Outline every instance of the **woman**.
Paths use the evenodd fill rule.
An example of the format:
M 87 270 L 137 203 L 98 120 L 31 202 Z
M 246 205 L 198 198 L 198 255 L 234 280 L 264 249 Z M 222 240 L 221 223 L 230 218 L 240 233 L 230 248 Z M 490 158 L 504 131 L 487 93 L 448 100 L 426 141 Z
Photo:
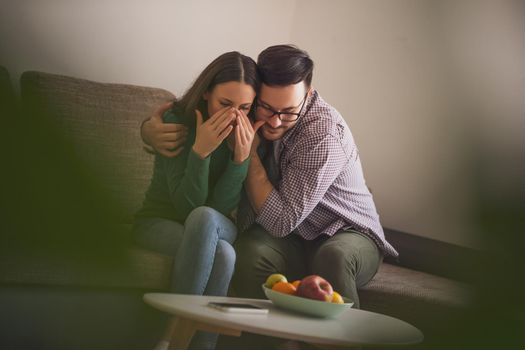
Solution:
M 171 110 L 164 114 L 164 122 L 184 124 L 187 128 L 187 140 L 181 154 L 173 159 L 156 155 L 153 177 L 141 210 L 137 213 L 134 228 L 135 238 L 141 246 L 175 256 L 171 289 L 175 293 L 225 296 L 233 273 L 235 254 L 232 244 L 237 236 L 236 227 L 228 217 L 232 216 L 238 204 L 243 183 L 247 173 L 251 145 L 256 131 L 261 124 L 252 126 L 247 116 L 259 87 L 256 65 L 252 59 L 237 52 L 229 52 L 220 56 L 208 65 L 181 99 L 175 101 Z M 216 336 L 208 333 L 197 333 L 192 342 L 192 349 L 214 349 Z

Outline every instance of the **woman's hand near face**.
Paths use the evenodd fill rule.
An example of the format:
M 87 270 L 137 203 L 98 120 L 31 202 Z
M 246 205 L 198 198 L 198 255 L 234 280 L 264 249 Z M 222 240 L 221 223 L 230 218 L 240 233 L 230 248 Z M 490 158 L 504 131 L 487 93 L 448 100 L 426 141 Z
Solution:
M 201 158 L 203 159 L 209 156 L 222 142 L 230 133 L 233 129 L 231 123 L 235 118 L 236 115 L 234 109 L 230 107 L 225 107 L 220 110 L 210 117 L 207 121 L 203 122 L 203 118 L 201 112 L 195 109 L 196 115 L 196 137 L 195 142 L 192 148 L 195 153 Z
M 252 126 L 251 122 L 243 111 L 236 110 L 237 117 L 237 123 L 235 129 L 235 142 L 234 155 L 233 159 L 235 163 L 239 164 L 245 161 L 250 155 L 252 144 L 256 135 L 257 131 L 264 123 L 264 121 L 258 121 Z

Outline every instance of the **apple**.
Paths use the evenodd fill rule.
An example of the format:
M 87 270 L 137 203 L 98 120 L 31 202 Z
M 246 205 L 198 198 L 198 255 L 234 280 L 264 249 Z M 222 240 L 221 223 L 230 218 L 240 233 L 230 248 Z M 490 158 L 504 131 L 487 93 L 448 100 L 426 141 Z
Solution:
M 333 289 L 329 282 L 323 278 L 317 275 L 311 275 L 302 279 L 297 289 L 296 295 L 302 297 L 317 300 L 331 302 L 333 295 Z
M 288 282 L 285 276 L 281 274 L 271 274 L 267 279 L 265 283 L 265 286 L 270 289 L 278 282 Z

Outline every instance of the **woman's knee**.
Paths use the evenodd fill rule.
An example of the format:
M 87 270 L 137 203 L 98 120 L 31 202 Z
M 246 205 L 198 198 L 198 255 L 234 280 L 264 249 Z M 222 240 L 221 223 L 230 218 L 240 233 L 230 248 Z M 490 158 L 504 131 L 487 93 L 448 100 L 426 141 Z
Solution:
M 215 257 L 215 261 L 225 268 L 223 269 L 230 271 L 232 274 L 234 269 L 236 258 L 236 253 L 232 245 L 226 241 L 220 239 L 217 244 L 216 252 Z
M 223 239 L 231 243 L 235 240 L 237 233 L 234 224 L 227 218 L 219 212 L 211 207 L 202 206 L 194 209 L 188 216 L 185 222 L 185 232 L 191 236 L 190 239 L 198 241 L 206 240 L 204 241 Z
M 214 209 L 210 207 L 205 206 L 201 206 L 192 210 L 189 214 L 185 221 L 185 226 L 190 225 L 200 225 L 205 222 L 213 222 L 217 221 L 218 215 L 223 215 Z

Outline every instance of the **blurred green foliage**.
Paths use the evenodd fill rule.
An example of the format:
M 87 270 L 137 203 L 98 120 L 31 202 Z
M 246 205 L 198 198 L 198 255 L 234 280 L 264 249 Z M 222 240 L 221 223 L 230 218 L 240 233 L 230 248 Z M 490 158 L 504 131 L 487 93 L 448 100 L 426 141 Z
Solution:
M 1 80 L 1 128 L 0 147 L 1 151 L 0 206 L 0 249 L 8 253 L 37 253 L 56 254 L 65 256 L 89 258 L 95 261 L 118 258 L 127 248 L 130 242 L 128 229 L 118 224 L 115 213 L 117 209 L 110 196 L 102 191 L 98 179 L 88 176 L 86 164 L 74 154 L 72 145 L 62 132 L 51 122 L 50 108 L 45 108 L 45 102 L 36 100 L 29 96 L 24 96 L 24 105 L 15 95 L 11 86 L 7 72 L 3 69 Z

